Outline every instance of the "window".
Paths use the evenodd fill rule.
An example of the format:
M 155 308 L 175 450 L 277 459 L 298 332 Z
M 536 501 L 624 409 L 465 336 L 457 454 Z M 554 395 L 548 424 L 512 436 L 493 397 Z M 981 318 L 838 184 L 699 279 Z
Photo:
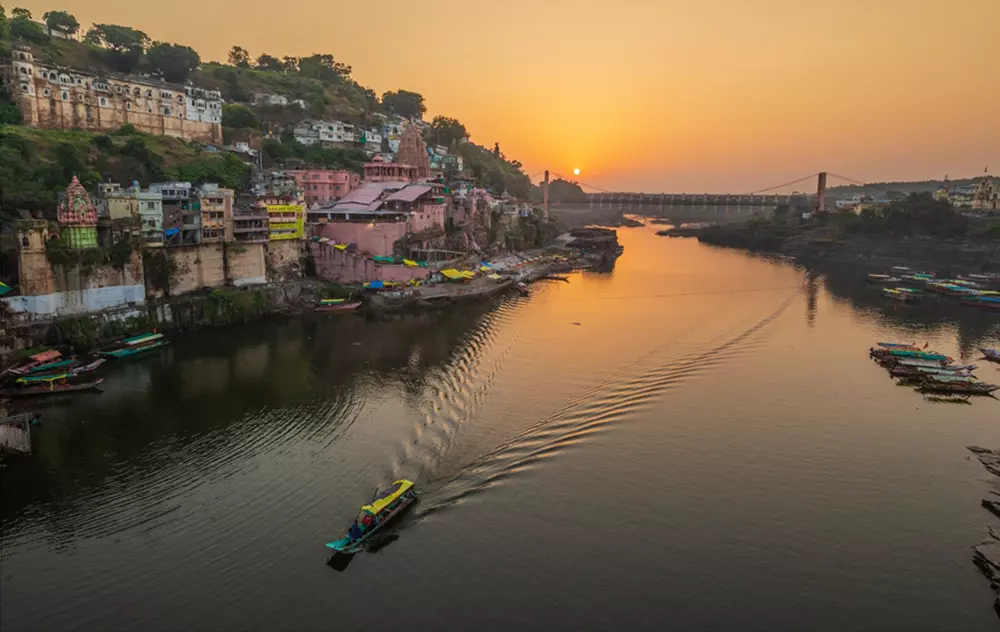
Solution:
M 83 83 L 81 78 L 76 78 L 76 84 L 78 85 L 82 85 L 82 83 Z
M 27 92 L 29 91 L 29 87 L 28 84 L 21 84 L 22 91 Z
M 68 92 L 64 91 L 62 92 L 61 93 L 61 99 L 64 100 L 64 101 L 69 99 L 69 97 Z
M 25 248 L 31 247 L 30 246 L 29 238 L 26 236 L 22 236 L 21 243 L 22 247 Z
M 184 100 L 182 95 L 178 95 L 176 98 L 177 103 L 179 104 L 183 104 Z
M 134 96 L 138 97 L 141 95 L 141 91 L 139 88 L 135 88 L 134 91 Z
M 43 95 L 46 97 L 50 97 L 51 95 L 51 91 L 49 88 L 45 88 L 43 91 Z
M 131 102 L 127 102 L 126 105 L 126 110 L 131 110 Z
M 23 74 L 27 74 L 26 68 L 24 67 L 20 67 L 19 70 L 19 72 Z
M 121 94 L 122 92 L 122 87 L 120 86 L 115 86 L 115 89 L 116 93 Z
M 103 107 L 107 107 L 108 102 L 106 97 L 100 97 L 99 101 L 99 105 Z
M 147 204 L 146 208 L 149 209 L 155 209 L 155 203 L 151 201 L 150 201 L 145 204 Z

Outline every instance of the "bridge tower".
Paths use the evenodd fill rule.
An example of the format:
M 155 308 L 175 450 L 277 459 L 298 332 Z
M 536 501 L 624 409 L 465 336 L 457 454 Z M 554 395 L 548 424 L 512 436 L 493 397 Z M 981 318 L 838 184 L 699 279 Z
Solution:
M 825 194 L 827 182 L 827 172 L 819 172 L 818 177 L 815 212 L 820 213 L 825 212 Z
M 544 175 L 544 180 L 542 189 L 543 195 L 543 216 L 545 221 L 548 221 L 549 217 L 549 185 L 550 175 L 548 170 L 545 170 Z

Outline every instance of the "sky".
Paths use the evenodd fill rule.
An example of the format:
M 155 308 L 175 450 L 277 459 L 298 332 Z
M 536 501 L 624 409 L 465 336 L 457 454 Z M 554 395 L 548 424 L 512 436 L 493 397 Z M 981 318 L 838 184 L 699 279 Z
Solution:
M 456 0 L 353 2 L 252 3 L 241 0 L 175 0 L 167 5 L 126 0 L 59 0 L 58 5 L 23 0 L 4 4 L 29 8 L 38 19 L 47 9 L 71 11 L 86 29 L 91 23 L 125 24 L 145 31 L 152 39 L 191 45 L 207 60 L 224 61 L 231 45 L 280 57 L 328 53 L 353 67 L 354 79 L 378 92 L 405 88 L 425 95 L 428 118 L 441 114 L 462 120 L 475 142 L 491 147 L 497 141 L 508 158 L 520 160 L 530 175 L 546 169 L 569 176 L 579 167 L 581 183 L 612 191 L 745 193 L 756 191 L 823 170 L 866 182 L 971 177 L 985 170 L 1000 175 L 1000 0 L 841 0 L 823 3 L 798 0 Z

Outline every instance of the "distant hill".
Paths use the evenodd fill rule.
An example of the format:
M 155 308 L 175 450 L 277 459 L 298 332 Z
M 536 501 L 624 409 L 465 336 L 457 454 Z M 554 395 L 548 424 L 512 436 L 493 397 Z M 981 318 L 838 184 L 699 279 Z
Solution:
M 857 194 L 861 194 L 876 198 L 888 198 L 890 193 L 900 193 L 906 195 L 913 193 L 928 192 L 935 191 L 945 184 L 945 180 L 924 180 L 926 181 L 892 182 L 885 182 L 871 183 L 864 185 L 849 185 L 837 186 L 828 188 L 828 194 L 840 198 L 846 198 Z M 948 180 L 948 185 L 952 188 L 978 184 L 983 176 L 978 177 L 952 180 Z

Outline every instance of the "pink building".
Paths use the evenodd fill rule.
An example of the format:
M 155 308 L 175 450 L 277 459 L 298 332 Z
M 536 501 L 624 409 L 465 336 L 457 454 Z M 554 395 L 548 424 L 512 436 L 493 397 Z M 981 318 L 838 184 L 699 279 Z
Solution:
M 286 172 L 294 178 L 297 188 L 303 192 L 304 200 L 307 207 L 311 207 L 318 204 L 326 204 L 338 200 L 352 190 L 358 187 L 361 179 L 359 174 L 342 170 L 306 169 L 304 170 L 290 170 Z

